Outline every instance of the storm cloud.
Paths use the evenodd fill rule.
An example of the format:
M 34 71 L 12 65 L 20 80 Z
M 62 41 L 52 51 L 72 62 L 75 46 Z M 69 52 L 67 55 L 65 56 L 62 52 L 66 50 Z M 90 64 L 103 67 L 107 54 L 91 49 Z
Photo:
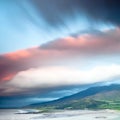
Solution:
M 55 25 L 56 23 L 63 24 L 64 22 L 64 17 L 67 16 L 67 17 L 72 16 L 74 17 L 75 12 L 77 12 L 79 14 L 83 13 L 89 17 L 93 18 L 96 22 L 98 20 L 105 22 L 111 22 L 111 23 L 119 25 L 120 23 L 120 13 L 119 15 L 120 9 L 120 1 L 118 0 L 84 0 L 59 0 L 61 1 L 55 0 L 32 0 L 33 3 L 38 10 L 43 16 L 50 24 Z

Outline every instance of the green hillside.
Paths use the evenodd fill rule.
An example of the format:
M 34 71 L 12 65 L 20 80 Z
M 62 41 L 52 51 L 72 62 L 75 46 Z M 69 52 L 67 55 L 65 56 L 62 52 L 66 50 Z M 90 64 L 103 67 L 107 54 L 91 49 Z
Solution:
M 120 85 L 113 85 L 109 86 L 105 86 L 93 87 L 86 90 L 80 92 L 71 96 L 69 96 L 62 98 L 61 99 L 49 102 L 40 104 L 39 103 L 31 105 L 31 107 L 38 108 L 46 110 L 51 109 L 113 109 L 120 110 Z
M 68 102 L 66 102 L 62 104 L 55 105 L 54 108 L 59 109 L 113 109 L 120 110 L 120 91 L 111 91 L 109 92 L 99 93 L 95 95 L 83 98 L 83 99 L 76 100 L 72 100 Z

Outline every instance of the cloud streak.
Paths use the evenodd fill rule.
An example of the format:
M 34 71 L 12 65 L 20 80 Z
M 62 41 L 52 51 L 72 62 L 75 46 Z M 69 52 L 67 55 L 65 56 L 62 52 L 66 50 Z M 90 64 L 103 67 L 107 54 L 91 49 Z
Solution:
M 116 29 L 114 30 L 107 31 L 105 32 L 101 32 L 94 34 L 87 34 L 79 35 L 75 37 L 68 37 L 58 40 L 53 41 L 41 46 L 41 48 L 46 49 L 52 50 L 65 51 L 77 51 L 79 56 L 79 54 L 81 54 L 85 55 L 100 54 L 112 54 L 119 53 L 120 49 L 120 42 L 119 38 L 120 36 L 119 32 L 120 34 L 120 29 Z
M 105 23 L 110 22 L 114 24 L 120 25 L 120 17 L 119 13 L 120 9 L 120 1 L 118 0 L 91 0 L 91 2 L 88 1 L 90 0 L 64 0 L 58 1 L 54 0 L 50 0 L 50 3 L 49 0 L 32 0 L 34 5 L 37 9 L 39 13 L 43 15 L 43 16 L 49 23 L 50 24 L 54 25 L 59 24 L 64 24 L 64 16 L 70 17 L 68 16 L 74 16 L 75 11 L 77 11 L 78 14 L 81 14 L 82 11 L 86 16 L 88 16 L 94 20 L 95 21 L 99 20 L 97 21 L 107 22 Z

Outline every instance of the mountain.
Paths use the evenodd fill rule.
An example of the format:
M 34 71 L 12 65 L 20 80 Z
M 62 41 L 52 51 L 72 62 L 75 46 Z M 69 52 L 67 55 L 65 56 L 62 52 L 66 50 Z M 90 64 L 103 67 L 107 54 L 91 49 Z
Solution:
M 49 102 L 33 104 L 32 104 L 28 107 L 43 108 L 47 108 L 64 109 L 83 109 L 87 108 L 94 109 L 105 109 L 103 108 L 108 109 L 106 108 L 113 109 L 120 109 L 120 85 L 118 84 L 113 84 L 115 85 L 103 86 L 92 87 L 82 91 L 76 94 L 69 96 L 56 100 Z

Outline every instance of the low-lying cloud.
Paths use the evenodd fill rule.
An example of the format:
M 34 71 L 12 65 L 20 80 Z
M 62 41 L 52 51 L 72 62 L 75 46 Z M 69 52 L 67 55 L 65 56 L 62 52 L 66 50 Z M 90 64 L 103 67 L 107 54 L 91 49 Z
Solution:
M 12 80 L 6 83 L 6 85 L 8 89 L 3 92 L 11 93 L 22 92 L 24 92 L 23 91 L 39 89 L 44 90 L 63 86 L 78 85 L 90 84 L 100 82 L 106 82 L 119 76 L 120 76 L 120 65 L 111 65 L 107 66 L 97 66 L 87 70 L 83 70 L 67 67 L 61 67 L 59 66 L 38 68 L 30 69 L 26 71 L 19 72 Z M 15 91 L 16 89 L 17 87 L 17 91 Z

